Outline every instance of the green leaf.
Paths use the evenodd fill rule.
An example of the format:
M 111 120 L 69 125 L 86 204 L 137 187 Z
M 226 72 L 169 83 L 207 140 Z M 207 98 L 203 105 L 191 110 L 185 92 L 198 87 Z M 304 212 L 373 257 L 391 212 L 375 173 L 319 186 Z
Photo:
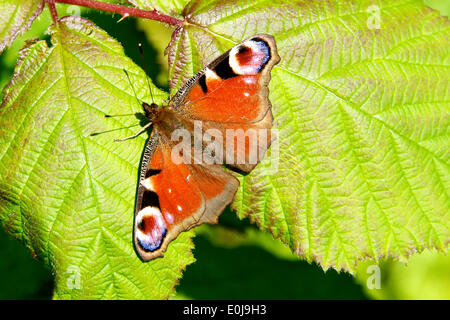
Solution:
M 117 114 L 141 111 L 123 69 L 128 71 L 140 99 L 149 101 L 150 97 L 144 74 L 124 53 L 120 44 L 90 22 L 81 18 L 69 17 L 62 19 L 58 25 L 51 27 L 52 46 L 48 48 L 45 41 L 30 43 L 21 52 L 14 76 L 5 89 L 3 102 L 0 109 L 0 222 L 9 233 L 23 241 L 33 254 L 47 263 L 56 275 L 54 298 L 155 299 L 167 298 L 174 293 L 173 288 L 186 265 L 192 262 L 190 234 L 185 233 L 172 243 L 164 258 L 144 263 L 136 256 L 132 243 L 132 228 L 137 173 L 144 146 L 146 134 L 125 143 L 117 143 L 112 140 L 132 134 L 136 128 L 124 128 L 140 122 L 134 118 L 105 118 L 104 114 Z M 153 93 L 158 103 L 166 95 L 153 87 Z M 106 130 L 118 130 L 94 136 L 90 134 Z
M 1 52 L 14 41 L 13 40 L 24 32 L 29 28 L 36 17 L 40 15 L 44 7 L 44 2 L 40 0 L 3 0 L 0 3 L 0 52 Z
M 267 159 L 249 175 L 240 177 L 241 185 L 233 205 L 240 218 L 247 217 L 291 247 L 293 251 L 311 261 L 317 261 L 326 269 L 330 267 L 353 272 L 358 260 L 369 258 L 379 259 L 388 255 L 404 262 L 412 252 L 433 248 L 447 252 L 449 242 L 450 182 L 450 112 L 449 77 L 450 71 L 449 20 L 423 5 L 422 1 L 378 1 L 374 8 L 373 1 L 266 1 L 211 1 L 189 5 L 184 10 L 185 26 L 176 36 L 168 49 L 172 92 L 204 65 L 242 39 L 257 33 L 267 33 L 275 36 L 281 61 L 272 71 L 270 94 L 279 140 L 279 171 L 275 174 L 270 173 Z

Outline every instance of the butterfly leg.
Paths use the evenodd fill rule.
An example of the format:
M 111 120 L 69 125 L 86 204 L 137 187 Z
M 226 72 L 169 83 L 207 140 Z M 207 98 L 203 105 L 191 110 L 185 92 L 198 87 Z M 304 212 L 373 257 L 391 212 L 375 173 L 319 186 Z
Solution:
M 136 137 L 142 133 L 142 132 L 146 131 L 147 128 L 152 125 L 152 122 L 149 122 L 137 132 L 134 134 L 130 136 L 120 139 L 114 139 L 115 142 L 123 141 L 131 139 Z

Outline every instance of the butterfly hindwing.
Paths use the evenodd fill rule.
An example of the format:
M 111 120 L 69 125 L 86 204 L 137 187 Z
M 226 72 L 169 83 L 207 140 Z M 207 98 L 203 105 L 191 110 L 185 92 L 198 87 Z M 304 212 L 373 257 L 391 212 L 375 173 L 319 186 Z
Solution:
M 218 165 L 191 165 L 183 162 L 179 163 L 172 162 L 171 151 L 171 143 L 158 134 L 153 134 L 145 151 L 140 180 L 136 208 L 134 230 L 134 241 L 137 251 L 142 259 L 146 261 L 162 256 L 168 245 L 178 234 L 202 223 L 216 223 L 218 217 L 223 210 L 232 200 L 239 184 L 238 180 L 226 172 Z

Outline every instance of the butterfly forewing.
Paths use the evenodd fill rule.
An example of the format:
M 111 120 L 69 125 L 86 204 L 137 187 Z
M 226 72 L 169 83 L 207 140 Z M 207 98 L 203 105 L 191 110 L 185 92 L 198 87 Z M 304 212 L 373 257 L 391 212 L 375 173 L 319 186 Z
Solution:
M 280 59 L 277 53 L 275 42 L 273 37 L 269 35 L 256 35 L 243 41 L 225 53 L 199 72 L 180 89 L 171 102 L 174 108 L 185 118 L 206 121 L 212 121 L 220 123 L 242 123 L 257 122 L 263 118 L 271 106 L 268 96 L 268 90 L 267 86 L 270 80 L 270 72 L 272 68 Z

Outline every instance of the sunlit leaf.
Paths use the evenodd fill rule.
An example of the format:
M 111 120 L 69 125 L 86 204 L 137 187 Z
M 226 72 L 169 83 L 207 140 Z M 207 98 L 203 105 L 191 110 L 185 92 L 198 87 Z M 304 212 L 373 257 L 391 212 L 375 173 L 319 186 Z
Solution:
M 140 98 L 147 100 L 149 96 L 144 73 L 125 56 L 122 47 L 103 31 L 84 19 L 72 17 L 63 19 L 59 24 L 51 28 L 53 46 L 49 48 L 45 41 L 30 43 L 21 53 L 20 61 L 6 90 L 0 112 L 0 222 L 9 233 L 22 240 L 31 251 L 50 266 L 56 277 L 55 298 L 166 298 L 174 293 L 173 288 L 182 271 L 193 259 L 190 249 L 192 245 L 188 234 L 183 234 L 171 245 L 164 258 L 143 264 L 135 253 L 132 243 L 132 231 L 135 191 L 139 163 L 142 155 L 146 134 L 125 143 L 116 143 L 112 139 L 132 134 L 137 127 L 126 129 L 127 126 L 140 124 L 137 118 L 104 118 L 105 114 L 129 113 L 141 111 L 123 69 L 128 71 Z M 160 101 L 166 95 L 152 88 L 156 99 Z M 93 136 L 90 134 L 107 130 L 118 130 Z

